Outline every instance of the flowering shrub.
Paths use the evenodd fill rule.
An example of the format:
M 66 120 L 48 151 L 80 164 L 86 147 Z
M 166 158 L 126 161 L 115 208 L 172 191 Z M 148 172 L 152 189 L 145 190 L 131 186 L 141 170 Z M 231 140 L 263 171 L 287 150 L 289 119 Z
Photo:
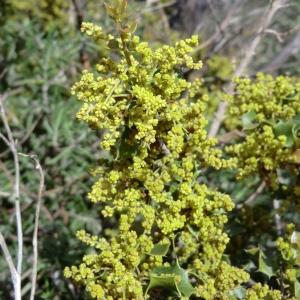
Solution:
M 268 176 L 274 186 L 276 183 L 276 170 L 280 167 L 298 160 L 293 153 L 299 145 L 299 128 L 300 122 L 299 118 L 300 106 L 300 82 L 290 78 L 281 76 L 274 78 L 269 75 L 258 74 L 256 80 L 252 81 L 246 78 L 236 80 L 237 85 L 235 95 L 227 97 L 230 104 L 229 112 L 231 119 L 236 120 L 237 126 L 241 125 L 247 134 L 246 138 L 241 142 L 235 143 L 234 145 L 227 147 L 227 151 L 234 154 L 238 159 L 238 177 L 240 178 L 257 173 L 264 177 Z
M 92 248 L 92 252 L 84 256 L 80 265 L 65 268 L 65 276 L 84 286 L 93 299 L 218 299 L 277 300 L 282 299 L 284 290 L 272 289 L 266 284 L 257 283 L 250 287 L 248 272 L 231 264 L 224 252 L 229 240 L 224 228 L 230 212 L 234 207 L 231 197 L 207 186 L 203 178 L 205 169 L 237 169 L 238 177 L 243 178 L 252 174 L 258 174 L 275 190 L 278 186 L 276 170 L 286 164 L 295 162 L 295 153 L 298 143 L 299 84 L 284 77 L 274 78 L 258 74 L 257 80 L 237 79 L 236 94 L 227 97 L 231 104 L 229 108 L 230 117 L 237 126 L 243 125 L 246 137 L 234 144 L 227 146 L 225 154 L 217 145 L 217 139 L 207 137 L 205 112 L 207 107 L 208 95 L 202 94 L 201 81 L 188 82 L 182 75 L 186 69 L 201 69 L 202 63 L 193 59 L 192 53 L 197 44 L 197 36 L 176 42 L 174 46 L 164 46 L 154 49 L 134 35 L 134 25 L 128 25 L 125 14 L 126 2 L 120 1 L 114 6 L 107 6 L 107 11 L 115 22 L 119 35 L 106 34 L 99 26 L 89 23 L 82 23 L 82 31 L 99 43 L 104 43 L 107 48 L 107 56 L 100 60 L 95 71 L 84 71 L 81 78 L 74 86 L 72 91 L 82 103 L 78 118 L 103 135 L 101 146 L 108 154 L 92 172 L 96 180 L 88 196 L 90 201 L 99 205 L 103 220 L 115 220 L 115 228 L 105 231 L 102 237 L 92 235 L 84 230 L 77 231 L 77 238 Z M 298 283 L 289 252 L 289 244 L 279 238 L 278 248 L 287 266 L 284 271 L 286 282 L 292 282 L 296 287 L 284 299 L 296 299 Z M 259 251 L 260 261 L 264 263 L 264 256 Z

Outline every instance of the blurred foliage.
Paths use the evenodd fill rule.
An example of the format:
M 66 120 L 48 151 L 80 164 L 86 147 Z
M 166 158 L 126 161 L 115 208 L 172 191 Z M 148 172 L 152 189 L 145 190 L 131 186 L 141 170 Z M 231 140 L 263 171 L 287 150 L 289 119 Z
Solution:
M 14 136 L 18 140 L 19 152 L 37 154 L 45 171 L 46 180 L 39 234 L 39 265 L 37 299 L 87 299 L 87 295 L 62 276 L 63 268 L 79 260 L 86 251 L 76 239 L 73 233 L 82 228 L 96 235 L 115 224 L 103 224 L 96 209 L 90 209 L 90 203 L 86 201 L 86 195 L 92 183 L 88 171 L 104 154 L 98 146 L 102 133 L 92 134 L 86 126 L 74 120 L 79 106 L 70 94 L 70 86 L 78 79 L 81 68 L 90 68 L 106 50 L 103 46 L 93 44 L 79 33 L 80 23 L 84 20 L 97 22 L 108 31 L 112 31 L 111 21 L 104 14 L 103 1 L 85 0 L 72 1 L 0 0 L 0 92 L 8 95 L 5 105 Z M 279 190 L 263 189 L 248 206 L 243 204 L 257 192 L 260 182 L 258 176 L 248 177 L 240 181 L 235 181 L 235 172 L 227 170 L 217 172 L 209 169 L 203 171 L 203 182 L 231 195 L 237 206 L 231 214 L 227 229 L 231 239 L 226 254 L 233 264 L 250 272 L 252 280 L 286 291 L 286 295 L 299 293 L 300 288 L 293 279 L 293 266 L 298 264 L 299 251 L 299 178 L 285 169 L 278 171 L 281 184 Z M 267 1 L 236 1 L 236 11 L 228 28 L 213 42 L 195 52 L 195 56 L 204 60 L 204 67 L 200 72 L 184 73 L 185 78 L 201 77 L 203 93 L 207 93 L 210 100 L 207 109 L 208 116 L 212 117 L 217 106 L 223 95 L 222 91 L 231 79 L 238 60 L 244 54 L 240 51 L 255 31 L 255 24 Z M 129 2 L 129 15 L 139 23 L 138 34 L 154 44 L 171 43 L 180 37 L 194 32 L 198 33 L 204 44 L 216 31 L 216 23 L 205 1 L 197 1 L 202 9 L 191 9 L 190 1 L 153 1 L 154 5 L 146 5 L 145 1 L 136 1 Z M 283 33 L 283 42 L 279 42 L 274 34 L 266 35 L 253 63 L 252 72 L 264 69 L 274 73 L 286 73 L 299 77 L 299 50 L 294 52 L 281 64 L 272 67 L 272 63 L 280 52 L 292 42 L 299 23 L 300 1 L 292 1 L 293 6 L 282 10 L 274 22 L 276 30 Z M 24 300 L 28 297 L 30 261 L 32 251 L 31 236 L 33 229 L 35 203 L 37 198 L 38 178 L 31 162 L 21 157 L 21 198 L 25 239 L 25 257 L 23 286 Z M 14 255 L 16 241 L 13 203 L 10 197 L 14 169 L 11 154 L 0 140 L 0 229 L 7 239 L 10 248 Z M 0 255 L 0 299 L 12 299 L 10 278 L 4 261 Z M 228 3 L 233 1 L 212 1 L 219 20 L 224 19 L 232 7 Z M 277 211 L 281 216 L 281 224 L 296 223 L 296 228 L 288 229 L 279 241 L 275 222 Z M 232 124 L 229 118 L 221 130 L 222 138 L 230 142 L 237 137 L 235 132 L 227 132 Z M 273 207 L 273 198 L 280 200 L 280 208 L 276 211 Z M 266 256 L 274 256 L 275 262 L 265 262 Z M 244 290 L 236 291 L 243 300 Z M 271 269 L 265 266 L 275 263 Z M 291 292 L 287 286 L 295 288 Z

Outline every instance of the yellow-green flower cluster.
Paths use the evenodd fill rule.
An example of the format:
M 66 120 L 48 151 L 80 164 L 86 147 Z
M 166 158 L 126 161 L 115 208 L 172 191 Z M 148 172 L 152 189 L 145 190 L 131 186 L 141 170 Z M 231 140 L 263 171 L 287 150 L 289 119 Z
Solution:
M 295 224 L 288 224 L 286 227 L 286 233 L 284 237 L 279 237 L 277 240 L 277 247 L 280 253 L 281 259 L 281 279 L 284 283 L 286 287 L 286 294 L 288 294 L 295 297 L 295 300 L 299 294 L 298 290 L 300 285 L 299 279 L 300 253 L 300 233 L 295 230 Z
M 256 79 L 252 80 L 248 78 L 239 78 L 235 79 L 236 87 L 235 92 L 233 96 L 226 96 L 230 104 L 229 111 L 230 116 L 239 118 L 244 114 L 253 111 L 256 113 L 256 121 L 261 122 L 275 120 L 281 120 L 292 119 L 300 110 L 300 82 L 290 77 L 282 76 L 273 77 L 269 75 L 258 73 Z
M 245 300 L 279 300 L 283 299 L 281 292 L 278 290 L 271 290 L 267 285 L 263 285 L 259 283 L 257 283 L 249 289 L 247 291 Z M 291 300 L 296 300 L 296 298 L 284 298 L 284 299 Z
M 242 140 L 226 148 L 227 152 L 236 157 L 238 170 L 238 177 L 241 178 L 257 173 L 271 182 L 275 188 L 276 185 L 276 169 L 285 164 L 293 161 L 294 147 L 287 146 L 287 142 L 290 137 L 283 131 L 276 130 L 281 123 L 283 127 L 286 122 L 293 122 L 293 120 L 300 112 L 300 83 L 295 80 L 288 77 L 281 76 L 274 78 L 270 75 L 258 74 L 256 79 L 242 78 L 236 79 L 236 89 L 233 96 L 226 96 L 229 103 L 229 114 L 228 119 L 231 123 L 241 127 L 245 125 L 243 129 L 245 136 Z
M 77 267 L 66 268 L 65 275 L 84 285 L 94 299 L 155 299 L 150 288 L 148 295 L 144 295 L 155 267 L 172 266 L 175 258 L 187 270 L 192 270 L 196 277 L 193 283 L 194 294 L 203 299 L 225 299 L 235 287 L 248 280 L 248 275 L 243 271 L 229 265 L 221 260 L 229 239 L 224 230 L 224 225 L 227 221 L 226 213 L 234 208 L 229 196 L 210 189 L 199 180 L 202 168 L 211 167 L 218 169 L 235 165 L 233 160 L 225 160 L 221 150 L 216 148 L 216 140 L 208 138 L 205 128 L 207 122 L 204 116 L 207 97 L 188 90 L 192 85 L 179 75 L 182 68 L 201 68 L 201 62 L 194 62 L 190 53 L 197 44 L 197 37 L 177 42 L 174 46 L 164 46 L 155 50 L 132 34 L 127 34 L 126 38 L 116 38 L 103 34 L 101 29 L 90 24 L 83 24 L 84 31 L 96 39 L 104 39 L 116 58 L 108 57 L 100 61 L 96 72 L 84 71 L 79 82 L 75 84 L 72 90 L 83 104 L 77 116 L 93 128 L 103 130 L 104 134 L 101 144 L 104 149 L 110 152 L 110 158 L 103 161 L 101 166 L 93 171 L 97 179 L 88 197 L 92 202 L 101 204 L 103 217 L 108 218 L 115 217 L 118 221 L 118 227 L 114 235 L 100 238 L 83 231 L 78 231 L 78 239 L 95 249 L 95 253 L 84 256 L 82 264 Z M 168 244 L 165 253 L 157 254 L 154 250 L 156 246 Z
M 292 157 L 290 149 L 285 148 L 285 144 L 286 140 L 285 136 L 276 137 L 271 125 L 263 125 L 259 131 L 250 132 L 245 138 L 243 142 L 234 144 L 226 147 L 226 151 L 236 157 L 238 162 L 238 178 L 243 178 L 256 173 L 260 174 L 262 177 L 269 176 L 271 180 L 273 179 L 272 175 L 275 175 L 276 180 L 276 169 L 281 166 L 282 163 L 289 161 Z

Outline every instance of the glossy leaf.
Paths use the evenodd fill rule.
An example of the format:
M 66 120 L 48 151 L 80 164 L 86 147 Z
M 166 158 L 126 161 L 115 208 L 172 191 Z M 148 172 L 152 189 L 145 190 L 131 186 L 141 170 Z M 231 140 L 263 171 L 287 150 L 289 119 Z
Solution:
M 293 128 L 293 124 L 290 120 L 290 122 L 282 122 L 280 121 L 274 128 L 275 135 L 278 136 L 284 135 L 286 137 L 286 141 L 285 146 L 289 148 L 293 146 L 294 144 L 294 140 L 292 128 Z
M 256 117 L 256 113 L 254 111 L 250 111 L 242 116 L 242 121 L 243 129 L 246 130 L 252 129 L 258 126 L 259 125 L 254 123 Z
M 170 246 L 170 242 L 168 243 L 161 243 L 154 245 L 154 246 L 149 254 L 155 256 L 164 256 L 166 255 L 168 251 Z
M 150 275 L 150 282 L 147 290 L 157 287 L 165 288 L 175 292 L 180 296 L 190 297 L 194 293 L 194 289 L 189 280 L 188 276 L 188 272 L 179 266 L 178 261 L 175 265 L 168 267 L 160 267 L 154 268 Z
M 292 133 L 295 144 L 298 145 L 300 144 L 300 123 L 296 122 L 298 123 L 294 123 L 292 129 Z
M 270 257 L 267 257 L 264 252 L 260 249 L 259 254 L 259 268 L 258 270 L 268 276 L 269 278 L 275 275 L 274 267 L 271 262 Z

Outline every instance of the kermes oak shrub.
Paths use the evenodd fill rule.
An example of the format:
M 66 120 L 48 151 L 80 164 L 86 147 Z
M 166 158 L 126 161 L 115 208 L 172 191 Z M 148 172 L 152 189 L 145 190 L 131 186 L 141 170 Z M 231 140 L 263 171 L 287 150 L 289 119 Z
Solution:
M 284 88 L 293 96 L 295 89 L 290 81 L 280 77 L 277 84 L 270 78 L 258 77 L 259 81 L 251 84 L 248 78 L 237 83 L 238 96 L 229 99 L 233 105 L 229 109 L 232 119 L 239 119 L 244 115 L 244 122 L 253 132 L 238 144 L 227 147 L 227 159 L 221 149 L 216 147 L 217 139 L 207 137 L 205 111 L 209 97 L 201 92 L 201 81 L 188 82 L 182 75 L 187 69 L 201 69 L 202 63 L 193 60 L 192 53 L 198 42 L 196 36 L 178 42 L 173 46 L 164 46 L 154 49 L 134 35 L 134 27 L 125 22 L 125 1 L 119 1 L 116 6 L 107 6 L 108 13 L 115 21 L 119 36 L 107 35 L 100 27 L 90 23 L 82 23 L 82 31 L 95 40 L 106 44 L 108 55 L 100 60 L 95 72 L 84 71 L 80 80 L 74 86 L 72 91 L 83 104 L 77 116 L 96 130 L 104 132 L 101 147 L 107 151 L 106 159 L 101 159 L 101 165 L 93 170 L 93 175 L 97 178 L 89 195 L 91 202 L 100 204 L 102 217 L 106 220 L 115 219 L 118 226 L 102 237 L 93 236 L 83 230 L 77 232 L 77 238 L 95 250 L 84 256 L 80 265 L 65 268 L 65 276 L 84 286 L 92 298 L 112 300 L 119 299 L 218 299 L 277 300 L 282 299 L 282 293 L 258 282 L 246 290 L 240 287 L 249 281 L 249 273 L 231 265 L 224 254 L 229 238 L 224 230 L 227 214 L 234 206 L 229 196 L 209 188 L 201 178 L 205 169 L 238 168 L 238 176 L 243 177 L 262 168 L 272 177 L 274 169 L 288 158 L 284 146 L 288 139 L 283 135 L 270 122 L 294 118 L 299 110 L 299 102 L 285 111 L 275 105 Z M 277 240 L 279 250 L 285 260 L 287 280 L 297 280 L 295 272 L 291 271 L 293 259 L 285 253 L 290 249 L 290 238 Z M 254 152 L 249 145 L 258 135 L 269 138 L 264 145 L 266 152 Z M 265 106 L 258 101 L 252 105 L 253 92 L 259 100 L 267 91 L 273 95 L 274 101 Z M 263 90 L 254 88 L 265 80 L 270 86 L 261 83 Z M 295 299 L 291 291 L 289 299 Z M 259 166 L 252 161 L 260 161 Z

